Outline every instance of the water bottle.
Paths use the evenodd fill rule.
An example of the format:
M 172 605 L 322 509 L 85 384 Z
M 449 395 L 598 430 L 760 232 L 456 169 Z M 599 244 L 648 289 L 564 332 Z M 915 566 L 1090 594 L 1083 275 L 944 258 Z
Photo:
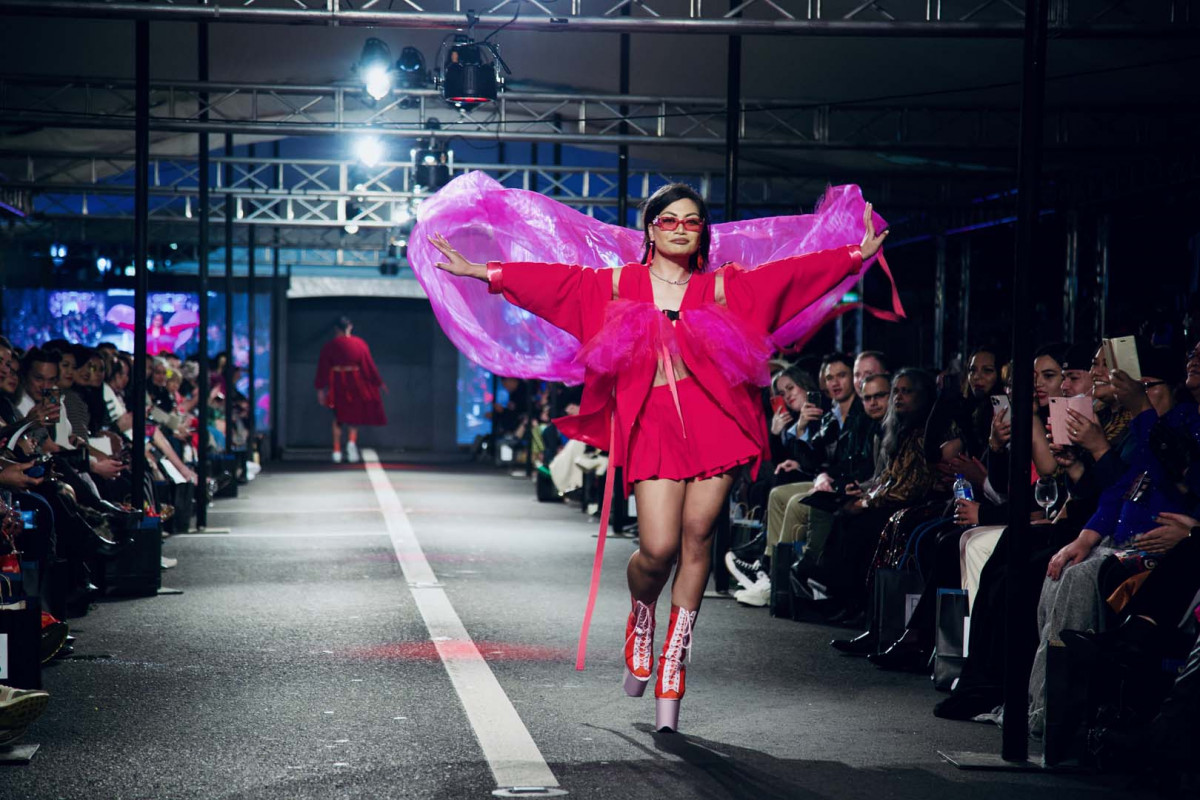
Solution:
M 953 485 L 953 493 L 956 499 L 970 501 L 974 500 L 972 487 L 962 474 L 957 474 L 956 479 Z

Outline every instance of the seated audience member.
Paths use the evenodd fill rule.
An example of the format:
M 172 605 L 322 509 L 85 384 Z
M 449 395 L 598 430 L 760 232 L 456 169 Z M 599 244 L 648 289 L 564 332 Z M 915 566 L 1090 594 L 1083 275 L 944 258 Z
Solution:
M 20 361 L 16 350 L 6 338 L 0 336 L 0 426 L 12 424 L 21 419 L 16 409 L 17 395 L 20 384 Z
M 883 421 L 880 459 L 874 478 L 862 487 L 847 487 L 847 494 L 853 498 L 835 514 L 832 529 L 819 559 L 802 558 L 793 569 L 801 582 L 810 581 L 820 586 L 838 610 L 833 616 L 846 624 L 856 623 L 865 609 L 864 589 L 871 559 L 885 523 L 896 511 L 922 503 L 936 482 L 935 470 L 926 458 L 924 443 L 925 424 L 934 399 L 935 385 L 932 376 L 921 370 L 906 368 L 897 373 L 893 382 L 888 410 Z
M 887 364 L 886 356 L 880 351 L 869 350 L 858 353 L 854 360 L 853 371 L 853 383 L 855 391 L 861 396 L 863 382 L 870 376 L 885 376 L 890 378 L 890 373 Z
M 1106 620 L 1097 598 L 1107 596 L 1105 582 L 1119 576 L 1129 577 L 1147 568 L 1147 557 L 1139 546 L 1145 536 L 1157 535 L 1156 518 L 1164 514 L 1200 515 L 1197 499 L 1200 487 L 1200 470 L 1189 470 L 1191 456 L 1200 440 L 1200 414 L 1194 401 L 1175 408 L 1173 390 L 1175 376 L 1180 372 L 1179 363 L 1161 348 L 1138 348 L 1142 379 L 1135 381 L 1118 369 L 1111 378 L 1116 393 L 1134 413 L 1130 434 L 1136 442 L 1129 469 L 1100 496 L 1098 508 L 1079 535 L 1050 559 L 1038 608 L 1039 643 L 1030 679 L 1030 729 L 1039 734 L 1045 721 L 1045 649 L 1065 629 L 1084 630 L 1102 628 Z M 1177 443 L 1173 448 L 1162 444 L 1167 441 Z M 1113 569 L 1113 555 L 1120 568 Z
M 783 429 L 793 431 L 790 440 L 794 457 L 780 464 L 775 471 L 786 479 L 789 472 L 816 474 L 812 481 L 787 482 L 774 488 L 768 497 L 766 551 L 762 563 L 752 574 L 763 573 L 752 583 L 744 571 L 737 568 L 736 561 L 731 569 L 743 585 L 743 591 L 734 595 L 739 602 L 755 606 L 765 606 L 769 595 L 769 564 L 777 543 L 791 540 L 806 527 L 809 506 L 800 501 L 811 491 L 841 493 L 848 486 L 870 477 L 872 470 L 876 422 L 867 416 L 852 381 L 852 363 L 849 357 L 841 353 L 828 355 L 823 361 L 821 371 L 833 402 L 832 410 L 817 417 L 818 408 L 807 402 L 800 408 L 795 426 Z M 820 420 L 814 433 L 812 424 Z

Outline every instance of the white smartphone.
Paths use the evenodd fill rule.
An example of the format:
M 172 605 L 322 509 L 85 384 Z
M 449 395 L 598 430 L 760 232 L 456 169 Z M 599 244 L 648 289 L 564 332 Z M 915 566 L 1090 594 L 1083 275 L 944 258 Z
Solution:
M 1109 371 L 1119 369 L 1127 374 L 1132 380 L 1141 380 L 1140 366 L 1135 338 L 1130 336 L 1102 340 Z
M 1010 407 L 1009 398 L 1005 395 L 992 395 L 990 399 L 993 406 L 993 410 L 994 416 L 1007 416 L 1010 412 Z

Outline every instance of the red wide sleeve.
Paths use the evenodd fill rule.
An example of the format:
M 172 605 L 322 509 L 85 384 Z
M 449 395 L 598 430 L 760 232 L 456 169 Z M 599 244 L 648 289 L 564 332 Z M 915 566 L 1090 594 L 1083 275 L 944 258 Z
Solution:
M 847 276 L 859 270 L 863 264 L 859 245 L 849 245 L 767 263 L 753 270 L 723 269 L 726 305 L 729 309 L 764 333 L 771 333 L 833 289 Z
M 329 385 L 329 377 L 331 366 L 331 342 L 322 347 L 319 357 L 316 375 L 314 381 L 314 387 L 319 390 L 327 389 Z
M 517 262 L 501 264 L 488 263 L 489 293 L 502 295 L 511 303 L 527 310 L 583 342 L 595 331 L 596 309 L 601 309 L 612 294 L 612 270 L 555 264 Z
M 360 357 L 360 367 L 366 380 L 373 386 L 377 387 L 381 386 L 383 382 L 372 356 L 369 347 L 365 341 L 359 339 Z

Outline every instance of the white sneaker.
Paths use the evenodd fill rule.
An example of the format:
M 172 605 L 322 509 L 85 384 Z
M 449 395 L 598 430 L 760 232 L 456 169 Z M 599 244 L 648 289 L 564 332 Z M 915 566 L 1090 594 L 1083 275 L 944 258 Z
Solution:
M 347 459 L 349 463 L 357 463 L 361 460 L 358 448 L 356 442 L 349 442 L 347 446 Z
M 170 569 L 176 567 L 178 562 L 177 559 L 161 555 L 160 562 L 161 569 Z
M 763 579 L 750 588 L 739 591 L 735 593 L 734 598 L 738 603 L 754 607 L 763 607 L 768 604 L 770 595 L 770 582 L 764 574 Z
M 342 463 L 343 459 L 343 455 L 341 451 L 333 451 L 332 455 L 332 459 L 333 463 L 338 464 Z
M 732 551 L 727 551 L 724 560 L 727 569 L 743 589 L 750 589 L 767 576 L 761 569 L 761 561 L 747 562 L 736 557 Z

